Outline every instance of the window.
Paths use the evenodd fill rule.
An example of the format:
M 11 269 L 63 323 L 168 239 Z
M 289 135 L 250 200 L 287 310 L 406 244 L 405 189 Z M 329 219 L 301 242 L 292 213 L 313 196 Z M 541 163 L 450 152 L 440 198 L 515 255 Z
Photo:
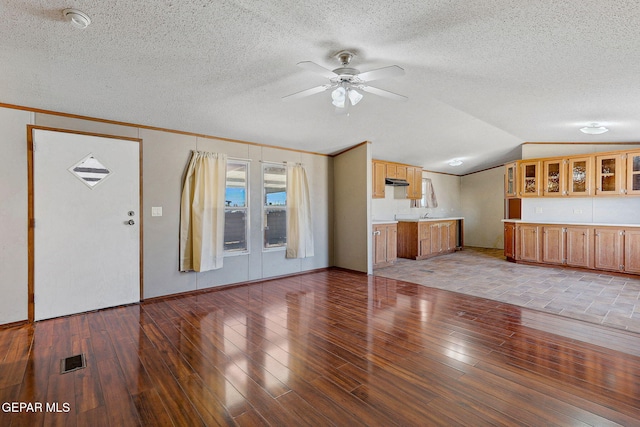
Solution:
M 224 250 L 226 254 L 239 253 L 248 253 L 248 187 L 248 162 L 244 161 L 230 160 L 227 163 L 226 178 L 225 201 L 225 220 L 224 243 Z
M 263 205 L 264 249 L 268 249 L 286 247 L 286 167 L 282 165 L 270 164 L 263 164 L 263 188 L 264 192 Z

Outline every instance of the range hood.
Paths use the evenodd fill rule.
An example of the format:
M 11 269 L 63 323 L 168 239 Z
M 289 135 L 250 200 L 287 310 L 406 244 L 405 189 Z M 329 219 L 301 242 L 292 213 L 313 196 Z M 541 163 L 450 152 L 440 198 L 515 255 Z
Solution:
M 407 180 L 401 179 L 389 178 L 385 178 L 385 185 L 388 185 L 396 187 L 400 187 L 409 186 L 409 184 Z

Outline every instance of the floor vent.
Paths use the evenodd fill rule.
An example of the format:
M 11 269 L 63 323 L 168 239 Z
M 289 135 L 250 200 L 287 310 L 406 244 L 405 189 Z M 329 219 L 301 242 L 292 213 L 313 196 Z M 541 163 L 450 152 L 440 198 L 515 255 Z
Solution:
M 61 374 L 63 374 L 77 370 L 82 369 L 86 367 L 86 363 L 84 354 L 76 355 L 62 359 L 61 362 Z

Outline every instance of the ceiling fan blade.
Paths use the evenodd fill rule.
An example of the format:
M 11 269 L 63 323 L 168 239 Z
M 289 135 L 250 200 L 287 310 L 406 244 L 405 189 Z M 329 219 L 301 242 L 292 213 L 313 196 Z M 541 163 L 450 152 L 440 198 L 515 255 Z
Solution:
M 281 99 L 284 101 L 287 101 L 295 99 L 299 99 L 304 97 L 313 95 L 325 91 L 331 87 L 331 85 L 322 85 L 318 86 L 298 92 L 285 96 Z
M 369 93 L 384 97 L 398 101 L 406 101 L 408 98 L 402 95 L 397 94 L 392 92 L 381 89 L 375 87 L 362 85 L 359 88 Z
M 315 63 L 310 61 L 298 62 L 297 66 L 307 70 L 321 75 L 327 78 L 332 78 L 338 76 L 334 72 Z
M 367 82 L 381 79 L 385 78 L 394 77 L 400 76 L 405 74 L 404 69 L 396 65 L 389 66 L 372 70 L 358 74 L 358 78 L 362 80 Z

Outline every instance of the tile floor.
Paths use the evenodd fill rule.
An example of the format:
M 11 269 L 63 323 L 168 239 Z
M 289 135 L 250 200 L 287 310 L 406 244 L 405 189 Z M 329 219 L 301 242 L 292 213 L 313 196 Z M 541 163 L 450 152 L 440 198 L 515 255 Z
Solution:
M 565 268 L 534 266 L 511 263 L 506 261 L 501 250 L 468 247 L 463 251 L 419 261 L 399 258 L 395 265 L 375 270 L 374 275 L 402 280 L 423 285 L 486 298 L 629 331 L 640 333 L 640 278 Z

